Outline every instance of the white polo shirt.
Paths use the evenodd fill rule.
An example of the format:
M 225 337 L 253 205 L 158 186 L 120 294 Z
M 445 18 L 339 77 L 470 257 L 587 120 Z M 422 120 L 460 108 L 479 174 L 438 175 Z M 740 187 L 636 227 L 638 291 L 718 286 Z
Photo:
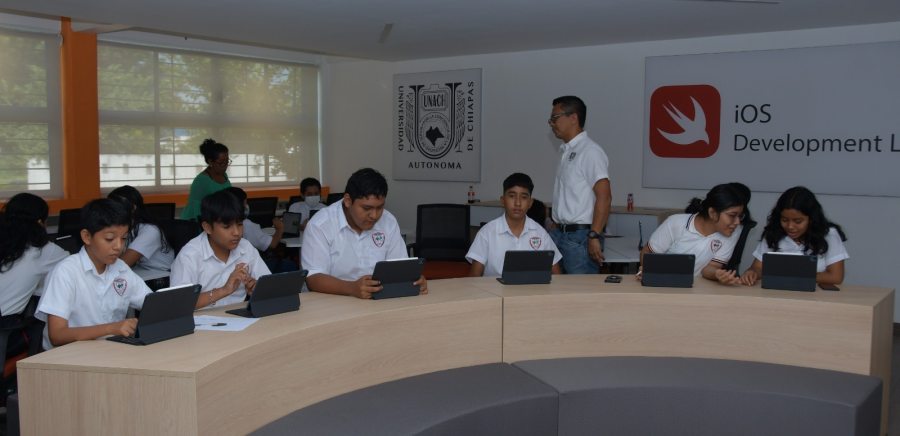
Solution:
M 249 241 L 253 247 L 260 251 L 266 251 L 269 247 L 273 238 L 273 236 L 266 234 L 262 229 L 260 225 L 248 219 L 243 219 L 243 239 Z
M 695 276 L 699 276 L 704 268 L 712 261 L 725 265 L 730 259 L 741 232 L 741 225 L 736 229 L 729 238 L 717 232 L 707 236 L 700 234 L 695 227 L 694 222 L 696 214 L 674 214 L 665 220 L 653 233 L 648 243 L 650 251 L 656 253 L 693 254 L 695 258 L 695 265 L 694 272 Z
M 357 234 L 349 225 L 343 210 L 343 202 L 336 202 L 314 215 L 303 234 L 303 246 L 301 250 L 301 260 L 302 268 L 308 270 L 308 275 L 326 274 L 342 280 L 354 281 L 363 276 L 372 274 L 376 263 L 384 260 L 409 257 L 396 218 L 386 210 L 372 228 Z
M 554 250 L 553 264 L 557 263 L 563 258 L 546 230 L 531 218 L 526 217 L 524 229 L 518 238 L 510 230 L 505 214 L 488 222 L 480 229 L 471 245 L 466 257 L 470 263 L 476 261 L 484 265 L 484 277 L 502 276 L 506 250 Z
M 849 257 L 839 233 L 835 228 L 831 227 L 826 235 L 825 239 L 828 244 L 828 250 L 823 254 L 817 256 L 817 272 L 824 272 L 828 266 L 835 263 L 849 258 Z M 778 242 L 778 248 L 777 252 L 784 253 L 801 253 L 808 254 L 804 249 L 804 247 L 798 244 L 789 237 L 787 235 Z M 762 239 L 753 253 L 754 258 L 762 262 L 763 253 L 774 251 L 769 248 L 765 240 Z
M 256 279 L 264 275 L 269 275 L 270 271 L 260 256 L 258 251 L 246 239 L 241 239 L 237 247 L 230 253 L 227 261 L 223 262 L 215 256 L 206 233 L 203 232 L 185 245 L 179 253 L 172 266 L 170 277 L 171 286 L 191 284 L 200 284 L 203 292 L 224 286 L 238 263 L 245 263 L 251 276 Z M 245 286 L 241 283 L 236 291 L 206 307 L 243 302 L 247 294 Z M 201 302 L 205 297 L 201 295 Z
M 295 213 L 300 213 L 301 215 L 300 223 L 302 224 L 308 220 L 310 216 L 311 210 L 320 210 L 326 207 L 325 204 L 320 202 L 311 207 L 304 201 L 294 203 L 289 207 L 288 212 Z
M 608 158 L 603 149 L 587 136 L 587 132 L 582 132 L 569 142 L 560 146 L 561 155 L 555 178 L 552 214 L 554 221 L 565 224 L 591 224 L 596 197 L 592 189 L 598 180 L 608 178 Z
M 31 246 L 25 249 L 21 257 L 14 262 L 6 271 L 0 272 L 0 312 L 3 316 L 18 314 L 23 311 L 32 295 L 41 295 L 45 276 L 60 262 L 70 254 L 52 242 L 48 242 L 44 247 L 38 248 Z
M 68 327 L 87 327 L 125 320 L 128 308 L 141 309 L 145 297 L 151 291 L 140 277 L 131 270 L 123 260 L 117 259 L 115 263 L 107 266 L 102 275 L 98 273 L 84 247 L 77 253 L 69 256 L 60 262 L 47 277 L 45 289 L 37 309 L 36 318 L 46 322 L 49 314 L 68 320 Z M 44 328 L 43 347 L 48 350 L 52 348 L 47 327 Z
M 140 225 L 137 238 L 130 242 L 127 248 L 135 251 L 141 254 L 141 257 L 137 264 L 132 268 L 134 272 L 146 280 L 167 276 L 174 259 L 174 250 L 168 246 L 166 251 L 162 251 L 161 233 L 159 228 L 155 225 L 145 223 Z

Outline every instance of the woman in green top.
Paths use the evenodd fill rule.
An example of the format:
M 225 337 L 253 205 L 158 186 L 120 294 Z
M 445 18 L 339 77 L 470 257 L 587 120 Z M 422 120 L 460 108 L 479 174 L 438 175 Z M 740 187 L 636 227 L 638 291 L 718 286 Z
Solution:
M 200 151 L 208 165 L 206 169 L 196 176 L 191 185 L 190 192 L 187 203 L 181 214 L 181 219 L 196 220 L 200 213 L 200 205 L 203 198 L 208 195 L 230 187 L 231 185 L 226 172 L 231 161 L 228 148 L 223 144 L 217 142 L 213 139 L 206 139 L 199 147 Z

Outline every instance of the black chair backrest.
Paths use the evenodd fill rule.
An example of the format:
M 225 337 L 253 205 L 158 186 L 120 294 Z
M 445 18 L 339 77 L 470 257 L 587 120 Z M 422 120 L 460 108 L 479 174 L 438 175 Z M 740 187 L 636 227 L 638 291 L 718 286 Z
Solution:
M 180 251 L 190 240 L 199 235 L 202 230 L 201 225 L 195 221 L 176 219 L 169 219 L 165 220 L 160 220 L 159 225 L 169 245 L 174 251 L 176 256 Z
M 739 275 L 740 274 L 739 270 L 743 252 L 750 232 L 757 224 L 754 220 L 750 220 L 743 223 L 743 227 L 737 243 L 736 244 L 731 258 L 723 269 L 736 271 Z
M 329 193 L 329 194 L 326 199 L 325 203 L 326 205 L 330 205 L 336 202 L 341 200 L 343 198 L 344 194 L 343 192 L 340 192 L 336 193 Z
M 303 197 L 298 195 L 299 196 L 290 196 L 287 206 L 289 207 L 294 204 L 299 202 L 303 201 Z
M 470 211 L 468 205 L 452 204 L 423 204 L 417 206 L 417 216 L 415 250 L 415 255 L 431 260 L 464 260 L 470 244 Z
M 544 226 L 546 218 L 546 206 L 542 201 L 537 199 L 533 199 L 533 204 L 526 213 L 527 216 L 538 223 L 539 225 Z
M 57 231 L 57 235 L 60 236 L 71 235 L 76 236 L 80 233 L 81 227 L 80 214 L 81 208 L 77 209 L 61 209 L 58 216 Z
M 158 221 L 175 218 L 176 203 L 146 203 L 145 206 L 147 212 L 150 217 Z
M 247 203 L 250 209 L 249 219 L 262 227 L 271 227 L 273 218 L 274 218 L 277 207 L 278 199 L 277 197 L 262 197 L 258 198 L 248 198 Z

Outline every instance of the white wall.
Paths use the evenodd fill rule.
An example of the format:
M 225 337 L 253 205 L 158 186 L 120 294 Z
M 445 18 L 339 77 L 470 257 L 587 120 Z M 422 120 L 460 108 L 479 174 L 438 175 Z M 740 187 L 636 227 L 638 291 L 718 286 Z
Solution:
M 323 66 L 322 82 L 323 120 L 322 142 L 323 182 L 340 192 L 348 176 L 359 167 L 370 166 L 382 171 L 389 178 L 388 208 L 397 216 L 403 230 L 415 229 L 415 206 L 423 202 L 465 202 L 468 183 L 405 181 L 391 181 L 392 122 L 392 74 L 471 68 L 483 69 L 483 130 L 482 183 L 475 185 L 478 199 L 499 198 L 502 180 L 512 172 L 523 171 L 535 179 L 535 198 L 550 201 L 559 142 L 551 135 L 547 122 L 553 98 L 570 93 L 580 96 L 588 106 L 586 130 L 606 151 L 610 159 L 610 173 L 614 204 L 624 204 L 627 193 L 634 193 L 637 206 L 683 207 L 692 196 L 702 196 L 705 192 L 641 188 L 641 161 L 644 90 L 644 58 L 653 56 L 819 46 L 900 40 L 900 22 L 875 25 L 677 40 L 434 59 L 390 63 L 370 61 L 333 62 Z M 900 198 L 823 195 L 819 197 L 831 220 L 842 225 L 849 237 L 847 248 L 850 254 L 845 282 L 900 288 L 900 275 L 893 270 L 897 265 L 896 247 L 900 247 L 900 234 L 878 230 L 900 220 Z M 779 194 L 754 192 L 750 210 L 758 221 L 763 220 Z M 895 304 L 895 319 L 900 321 L 900 298 Z M 759 227 L 751 235 L 752 241 L 759 238 Z M 802 173 L 798 175 L 796 184 L 803 184 Z M 709 180 L 711 185 L 729 180 Z M 748 242 L 748 252 L 756 245 Z M 744 264 L 751 255 L 744 253 Z

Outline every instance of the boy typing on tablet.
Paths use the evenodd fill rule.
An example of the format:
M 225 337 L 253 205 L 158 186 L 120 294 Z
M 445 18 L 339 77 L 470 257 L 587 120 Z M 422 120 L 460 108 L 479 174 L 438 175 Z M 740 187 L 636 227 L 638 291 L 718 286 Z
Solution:
M 384 208 L 388 187 L 384 176 L 372 168 L 363 168 L 352 174 L 347 183 L 343 199 L 323 209 L 310 219 L 306 227 L 301 254 L 302 268 L 308 270 L 307 285 L 310 291 L 352 296 L 365 299 L 372 298 L 372 294 L 382 290 L 381 284 L 370 277 L 378 261 L 407 257 L 407 251 L 396 218 Z M 427 284 L 423 275 L 415 283 L 422 293 L 427 293 Z
M 533 202 L 532 196 L 533 182 L 527 174 L 515 173 L 504 179 L 501 200 L 505 214 L 485 224 L 479 231 L 465 257 L 471 264 L 469 275 L 474 277 L 487 276 L 500 276 L 503 270 L 505 253 L 509 250 L 554 250 L 553 265 L 551 271 L 554 275 L 560 273 L 559 263 L 562 257 L 547 231 L 539 224 L 526 215 Z
M 84 245 L 80 251 L 61 261 L 49 274 L 46 286 L 37 311 L 37 317 L 47 322 L 44 332 L 43 347 L 48 349 L 80 340 L 90 340 L 110 335 L 132 336 L 135 332 L 137 320 L 133 318 L 126 319 L 128 308 L 141 309 L 145 295 L 152 292 L 140 277 L 129 268 L 119 257 L 126 244 L 131 219 L 129 210 L 121 203 L 108 199 L 98 199 L 90 202 L 81 209 L 82 228 L 79 234 Z

